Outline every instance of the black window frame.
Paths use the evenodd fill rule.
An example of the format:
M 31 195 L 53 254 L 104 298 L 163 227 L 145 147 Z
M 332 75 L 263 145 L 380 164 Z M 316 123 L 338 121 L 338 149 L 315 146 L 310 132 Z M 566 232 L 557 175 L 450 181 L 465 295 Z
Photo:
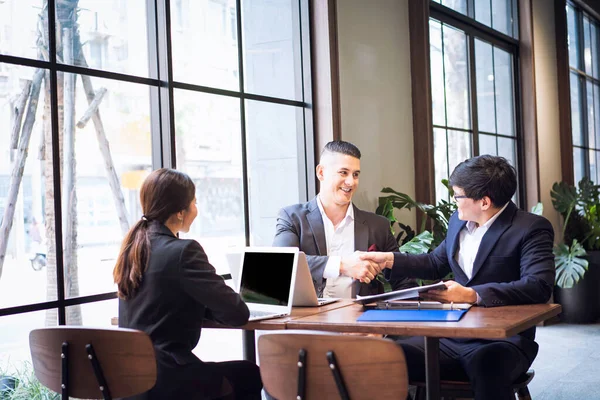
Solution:
M 173 76 L 173 67 L 171 37 L 171 0 L 146 0 L 148 37 L 149 78 L 140 76 L 57 63 L 56 34 L 49 34 L 50 49 L 48 61 L 0 54 L 0 65 L 9 64 L 43 69 L 49 72 L 51 85 L 51 120 L 54 192 L 55 198 L 54 204 L 56 247 L 57 300 L 0 308 L 0 317 L 53 309 L 58 309 L 58 325 L 66 325 L 66 307 L 109 300 L 118 298 L 116 291 L 65 299 L 65 287 L 63 255 L 62 202 L 60 171 L 60 156 L 57 145 L 59 136 L 58 118 L 57 73 L 70 73 L 145 85 L 158 90 L 150 90 L 150 112 L 152 148 L 152 165 L 154 169 L 165 167 L 176 168 L 175 121 L 173 94 L 174 88 L 203 93 L 239 98 L 242 150 L 245 239 L 246 245 L 250 245 L 250 225 L 247 151 L 246 146 L 245 100 L 251 100 L 303 108 L 303 118 L 297 122 L 298 132 L 303 132 L 303 137 L 297 137 L 304 144 L 302 158 L 305 168 L 301 170 L 300 195 L 307 199 L 315 195 L 316 187 L 312 176 L 314 161 L 314 147 L 311 46 L 310 29 L 310 0 L 295 0 L 299 11 L 301 83 L 302 101 L 255 94 L 246 92 L 244 85 L 244 64 L 242 18 L 242 0 L 236 0 L 236 9 L 239 73 L 239 91 L 228 90 L 174 81 Z M 48 0 L 48 32 L 56 32 L 56 0 Z M 231 275 L 225 274 L 226 280 Z
M 479 155 L 479 134 L 477 108 L 477 91 L 475 77 L 475 58 L 473 57 L 475 45 L 475 39 L 480 39 L 511 54 L 512 58 L 514 90 L 513 97 L 514 101 L 515 137 L 498 134 L 491 134 L 495 137 L 507 137 L 516 141 L 516 164 L 517 178 L 519 183 L 517 189 L 517 206 L 522 206 L 526 203 L 527 183 L 525 175 L 524 143 L 522 109 L 522 101 L 521 84 L 519 39 L 509 36 L 475 20 L 473 13 L 473 0 L 467 0 L 467 11 L 469 15 L 465 15 L 434 1 L 430 0 L 429 11 L 429 18 L 436 20 L 465 32 L 468 41 L 467 52 L 468 57 L 469 87 L 470 94 L 469 103 L 471 118 L 471 129 L 461 129 L 471 133 L 471 143 L 473 156 Z M 433 128 L 449 129 L 461 131 L 460 129 L 432 124 Z M 518 2 L 514 0 L 513 14 L 519 14 Z M 513 28 L 519 26 L 518 18 L 513 24 Z M 432 129 L 430 135 L 434 134 Z

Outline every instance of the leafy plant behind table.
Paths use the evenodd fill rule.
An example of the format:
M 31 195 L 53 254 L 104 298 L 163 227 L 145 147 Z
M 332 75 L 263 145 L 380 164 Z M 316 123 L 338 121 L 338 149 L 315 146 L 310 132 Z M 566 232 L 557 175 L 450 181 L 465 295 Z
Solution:
M 428 252 L 436 247 L 445 239 L 448 227 L 448 223 L 451 216 L 456 210 L 456 203 L 444 200 L 440 200 L 435 206 L 418 202 L 413 199 L 405 193 L 398 192 L 388 187 L 385 187 L 380 191 L 390 195 L 379 198 L 379 204 L 376 210 L 376 214 L 384 216 L 390 221 L 390 228 L 399 246 L 399 251 L 411 254 L 423 254 Z M 418 234 L 408 225 L 406 225 L 397 220 L 394 215 L 394 209 L 405 209 L 412 210 L 413 208 L 421 211 L 424 215 Z M 451 198 L 453 195 L 453 191 L 449 184 L 447 179 L 441 181 L 448 190 Z M 391 288 L 381 273 L 377 278 L 384 283 L 386 291 Z M 429 231 L 425 229 L 430 220 L 433 225 L 433 230 Z M 421 285 L 433 282 L 419 279 L 416 281 Z M 453 277 L 451 273 L 443 279 L 450 279 Z M 395 229 L 396 225 L 399 228 L 397 234 Z
M 555 182 L 551 191 L 552 202 L 555 209 L 560 212 L 564 219 L 563 230 L 563 242 L 554 247 L 556 271 L 556 285 L 561 288 L 571 288 L 583 278 L 589 266 L 588 260 L 582 258 L 590 251 L 600 250 L 600 185 L 596 185 L 588 178 L 583 178 L 576 187 L 564 182 Z

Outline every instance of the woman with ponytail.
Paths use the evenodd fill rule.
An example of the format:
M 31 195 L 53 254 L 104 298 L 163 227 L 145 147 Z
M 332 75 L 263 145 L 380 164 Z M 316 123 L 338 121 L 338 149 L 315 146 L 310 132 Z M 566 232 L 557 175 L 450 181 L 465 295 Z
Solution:
M 141 188 L 140 197 L 143 215 L 130 230 L 123 241 L 113 275 L 118 288 L 119 304 L 119 326 L 141 330 L 150 336 L 155 348 L 158 372 L 156 385 L 144 398 L 155 399 L 260 399 L 261 384 L 259 369 L 255 364 L 245 361 L 238 361 L 215 363 L 203 362 L 192 353 L 199 340 L 203 321 L 207 319 L 231 326 L 242 326 L 248 321 L 249 313 L 247 306 L 233 290 L 227 286 L 209 262 L 201 245 L 194 240 L 178 239 L 178 232 L 187 232 L 197 215 L 194 183 L 187 174 L 171 169 L 164 168 L 152 172 L 145 180 Z

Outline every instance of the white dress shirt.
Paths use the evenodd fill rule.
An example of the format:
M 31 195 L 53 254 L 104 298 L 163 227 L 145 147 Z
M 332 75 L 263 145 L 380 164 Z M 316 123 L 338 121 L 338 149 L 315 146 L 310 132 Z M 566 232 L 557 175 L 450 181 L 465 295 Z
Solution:
M 355 250 L 354 245 L 354 212 L 352 204 L 349 205 L 347 212 L 343 220 L 335 227 L 325 212 L 319 196 L 317 196 L 317 204 L 322 217 L 324 227 L 328 259 L 323 275 L 326 280 L 326 285 L 323 293 L 323 297 L 331 297 L 348 298 L 352 297 L 352 290 L 353 278 L 340 275 L 341 256 L 352 254 Z
M 472 221 L 468 221 L 465 226 L 460 232 L 458 250 L 455 255 L 455 259 L 469 280 L 472 278 L 473 269 L 473 265 L 483 237 L 490 227 L 505 209 L 509 203 L 508 202 L 505 206 L 481 226 L 478 227 L 476 223 Z

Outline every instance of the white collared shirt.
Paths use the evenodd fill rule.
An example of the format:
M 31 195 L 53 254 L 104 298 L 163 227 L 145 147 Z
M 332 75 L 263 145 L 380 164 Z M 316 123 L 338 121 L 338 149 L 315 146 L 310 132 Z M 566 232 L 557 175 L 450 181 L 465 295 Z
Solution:
M 351 202 L 344 218 L 335 228 L 332 222 L 326 214 L 319 196 L 317 196 L 317 204 L 322 217 L 324 227 L 328 259 L 323 275 L 326 280 L 326 286 L 323 293 L 323 297 L 331 297 L 348 298 L 352 297 L 352 290 L 353 278 L 340 275 L 340 270 L 341 256 L 351 254 L 355 251 L 354 244 L 354 210 Z
M 455 255 L 455 259 L 469 280 L 472 278 L 473 270 L 473 265 L 476 257 L 483 237 L 494 222 L 509 204 L 508 202 L 505 206 L 481 226 L 478 227 L 476 223 L 472 221 L 468 221 L 463 229 L 461 230 L 459 238 L 459 248 Z

